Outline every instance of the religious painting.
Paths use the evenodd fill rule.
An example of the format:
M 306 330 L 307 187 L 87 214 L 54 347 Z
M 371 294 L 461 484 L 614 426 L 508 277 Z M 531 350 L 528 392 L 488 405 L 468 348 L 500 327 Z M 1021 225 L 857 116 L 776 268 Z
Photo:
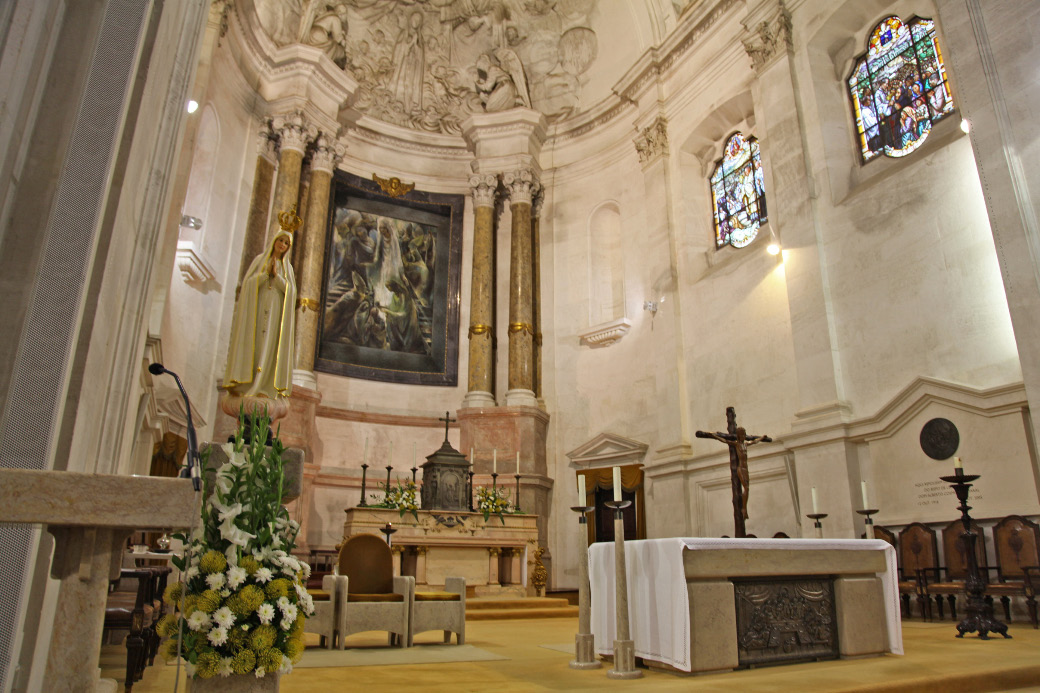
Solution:
M 732 135 L 725 144 L 723 158 L 716 166 L 710 180 L 714 212 L 716 247 L 720 248 L 728 244 L 736 248 L 745 247 L 756 238 L 760 227 L 766 220 L 766 200 L 764 190 L 764 178 L 758 144 L 754 137 L 745 137 L 739 132 Z
M 858 59 L 848 80 L 849 89 L 862 159 L 865 164 L 883 154 L 890 157 L 902 157 L 916 150 L 925 140 L 934 124 L 953 112 L 954 104 L 933 21 L 916 17 L 905 23 L 893 16 L 882 20 L 869 36 L 867 52 Z
M 331 193 L 315 370 L 353 377 L 399 383 L 456 386 L 457 382 L 460 275 L 463 196 L 392 189 L 385 193 L 376 183 L 338 171 Z

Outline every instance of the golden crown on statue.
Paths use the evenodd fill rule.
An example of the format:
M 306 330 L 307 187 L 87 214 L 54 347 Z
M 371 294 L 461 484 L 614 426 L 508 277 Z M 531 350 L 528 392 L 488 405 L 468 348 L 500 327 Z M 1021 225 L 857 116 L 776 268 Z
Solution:
M 295 232 L 299 228 L 302 223 L 302 219 L 296 214 L 296 205 L 294 204 L 288 212 L 283 212 L 279 213 L 278 217 L 281 229 L 291 234 Z

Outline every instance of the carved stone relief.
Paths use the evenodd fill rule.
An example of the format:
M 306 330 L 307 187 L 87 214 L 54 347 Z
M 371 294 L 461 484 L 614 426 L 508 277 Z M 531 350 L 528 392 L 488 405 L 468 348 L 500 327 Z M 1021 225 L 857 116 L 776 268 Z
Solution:
M 753 70 L 759 71 L 771 62 L 782 50 L 786 51 L 792 49 L 792 23 L 790 13 L 782 3 L 778 7 L 779 11 L 771 21 L 761 21 L 754 30 L 749 30 L 750 36 L 742 41 L 745 50 L 752 61 Z
M 581 91 L 598 51 L 597 35 L 589 26 L 595 2 L 586 0 L 254 0 L 260 24 L 277 45 L 303 43 L 321 48 L 338 65 L 349 72 L 360 82 L 354 107 L 367 115 L 397 125 L 430 132 L 460 134 L 462 122 L 473 112 L 504 110 L 519 106 L 537 109 L 551 119 L 568 115 L 579 108 Z

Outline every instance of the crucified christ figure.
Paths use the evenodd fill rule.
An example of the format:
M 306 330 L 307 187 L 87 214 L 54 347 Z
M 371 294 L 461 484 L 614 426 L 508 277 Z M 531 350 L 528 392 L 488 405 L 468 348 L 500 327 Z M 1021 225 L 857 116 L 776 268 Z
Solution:
M 715 439 L 729 446 L 731 475 L 733 483 L 733 494 L 736 536 L 741 537 L 745 536 L 744 521 L 749 518 L 747 508 L 749 489 L 749 474 L 747 462 L 747 447 L 760 442 L 773 442 L 769 436 L 747 435 L 745 429 L 736 425 L 735 408 L 727 407 L 727 412 L 728 433 L 699 431 L 695 433 L 696 437 Z

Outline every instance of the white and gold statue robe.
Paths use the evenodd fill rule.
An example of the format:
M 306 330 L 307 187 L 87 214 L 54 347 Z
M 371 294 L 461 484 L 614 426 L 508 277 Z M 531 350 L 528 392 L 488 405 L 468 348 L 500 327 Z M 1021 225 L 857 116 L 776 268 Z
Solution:
M 277 234 L 267 251 L 252 262 L 243 280 L 233 319 L 224 387 L 232 393 L 244 396 L 288 397 L 291 393 L 294 362 L 294 345 L 295 307 L 297 291 L 293 271 L 287 253 L 275 263 L 277 272 L 273 278 L 265 270 L 271 257 L 275 240 L 282 234 Z

